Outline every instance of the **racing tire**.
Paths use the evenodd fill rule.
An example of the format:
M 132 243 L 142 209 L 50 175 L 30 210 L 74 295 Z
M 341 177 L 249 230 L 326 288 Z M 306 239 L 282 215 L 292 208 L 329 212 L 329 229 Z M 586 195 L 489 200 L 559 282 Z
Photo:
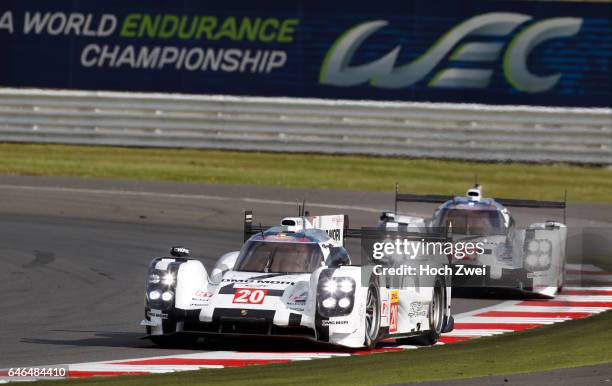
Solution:
M 433 290 L 432 303 L 431 301 L 428 314 L 429 324 L 429 329 L 426 334 L 417 337 L 411 338 L 397 339 L 397 343 L 401 344 L 434 345 L 438 341 L 443 331 L 445 322 L 446 299 L 445 298 L 445 286 L 442 279 L 440 277 L 436 277 Z
M 364 346 L 369 349 L 375 348 L 379 341 L 381 336 L 380 319 L 381 319 L 380 310 L 380 294 L 378 286 L 374 280 L 372 280 L 369 285 L 366 297 L 365 318 L 364 324 L 365 326 L 365 334 Z

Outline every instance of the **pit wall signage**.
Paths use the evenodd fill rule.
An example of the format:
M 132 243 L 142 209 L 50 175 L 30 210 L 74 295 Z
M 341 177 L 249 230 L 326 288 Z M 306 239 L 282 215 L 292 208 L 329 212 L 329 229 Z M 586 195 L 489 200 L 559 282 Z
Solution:
M 263 6 L 248 1 L 203 2 L 186 0 L 179 3 L 138 0 L 106 2 L 5 0 L 0 5 L 0 86 L 268 96 L 285 96 L 354 99 L 484 103 L 563 106 L 610 106 L 612 45 L 606 37 L 612 36 L 610 8 L 608 3 L 561 2 L 393 1 L 272 1 Z

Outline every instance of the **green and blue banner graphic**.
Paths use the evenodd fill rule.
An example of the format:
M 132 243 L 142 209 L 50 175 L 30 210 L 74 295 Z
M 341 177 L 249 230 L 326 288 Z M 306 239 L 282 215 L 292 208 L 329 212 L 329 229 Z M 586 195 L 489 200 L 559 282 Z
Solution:
M 232 0 L 221 2 L 186 0 L 180 2 L 132 0 L 98 2 L 79 0 L 36 1 L 30 0 L 5 0 L 0 5 L 0 86 L 74 89 L 301 97 L 562 106 L 611 106 L 612 12 L 609 3 L 563 2 L 414 0 L 344 1 L 294 0 L 259 2 Z

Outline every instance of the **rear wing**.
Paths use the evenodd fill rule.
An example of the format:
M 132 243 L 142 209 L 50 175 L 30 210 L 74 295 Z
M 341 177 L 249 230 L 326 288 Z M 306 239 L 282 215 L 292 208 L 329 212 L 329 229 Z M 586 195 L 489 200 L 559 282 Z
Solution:
M 308 226 L 312 229 L 320 229 L 326 231 L 329 236 L 343 245 L 346 239 L 360 239 L 375 238 L 380 236 L 382 232 L 392 235 L 401 234 L 402 237 L 426 241 L 446 241 L 449 237 L 449 230 L 445 229 L 438 232 L 430 232 L 426 233 L 418 232 L 411 232 L 387 230 L 383 231 L 377 228 L 349 228 L 349 219 L 347 215 L 328 215 L 326 216 L 313 216 L 303 217 L 303 219 L 308 220 Z M 243 234 L 245 243 L 253 234 L 262 233 L 273 226 L 264 226 L 260 224 L 254 224 L 253 215 L 253 211 L 244 211 L 244 230 Z
M 415 232 L 399 230 L 374 228 L 349 228 L 345 230 L 344 236 L 346 240 L 348 238 L 361 239 L 378 238 L 382 234 L 390 235 L 388 237 L 397 237 L 398 235 L 403 238 L 416 240 L 419 241 L 426 241 L 431 242 L 440 241 L 442 242 L 450 240 L 450 235 L 449 228 L 442 229 L 425 233 L 421 232 Z
M 564 201 L 541 201 L 537 200 L 496 198 L 495 201 L 504 206 L 509 207 L 538 208 L 547 209 L 563 209 L 563 223 L 566 223 L 567 191 L 564 192 Z M 421 195 L 409 193 L 399 193 L 399 184 L 396 184 L 395 189 L 395 195 L 394 210 L 397 214 L 398 204 L 400 202 L 410 202 L 433 203 L 442 203 L 454 199 L 454 196 L 444 195 Z
M 284 218 L 281 223 L 274 226 L 287 226 L 290 230 L 293 226 L 298 229 L 319 229 L 324 231 L 333 239 L 342 244 L 344 240 L 345 229 L 348 229 L 349 220 L 347 215 L 340 214 L 336 215 L 308 216 L 307 212 L 305 216 Z M 254 224 L 252 211 L 244 211 L 244 226 L 243 233 L 244 241 L 247 241 L 252 235 L 263 232 L 273 226 L 263 226 L 260 224 Z
M 514 199 L 495 199 L 495 201 L 505 206 L 514 207 L 537 208 L 545 208 L 562 209 L 566 209 L 566 201 L 540 201 L 536 200 Z

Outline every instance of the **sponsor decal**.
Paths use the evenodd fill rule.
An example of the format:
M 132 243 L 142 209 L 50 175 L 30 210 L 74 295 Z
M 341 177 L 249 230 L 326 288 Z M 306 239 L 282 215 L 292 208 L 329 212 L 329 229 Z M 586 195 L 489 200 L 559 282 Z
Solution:
M 548 272 L 549 271 L 538 271 L 534 272 L 528 272 L 526 275 L 526 277 L 532 279 L 532 278 L 543 277 L 547 276 Z
M 393 333 L 397 332 L 398 319 L 399 299 L 399 290 L 392 290 L 390 296 L 390 309 L 389 332 Z
M 288 301 L 287 304 L 289 305 L 293 305 L 304 306 L 306 302 L 307 298 L 307 294 L 295 294 L 291 296 L 290 296 Z
M 267 289 L 262 289 L 240 288 L 236 288 L 233 300 L 233 303 L 240 304 L 262 304 L 268 291 Z
M 209 300 L 213 297 L 213 293 L 203 290 L 197 290 L 193 296 L 192 295 L 190 306 L 193 307 L 201 307 L 206 306 L 209 304 Z
M 168 314 L 160 311 L 154 310 L 156 311 L 149 311 L 147 312 L 147 316 L 150 318 L 155 318 L 168 319 Z
M 303 304 L 301 304 L 289 302 L 287 305 L 288 307 L 295 311 L 304 312 L 305 310 L 305 305 Z
M 337 241 L 341 241 L 342 236 L 341 235 L 341 229 L 327 229 L 326 232 L 330 238 L 331 238 Z
M 572 37 L 578 33 L 584 19 L 572 17 L 559 17 L 540 20 L 534 23 L 530 15 L 505 12 L 492 12 L 474 16 L 455 26 L 435 41 L 425 53 L 410 62 L 402 64 L 396 63 L 402 46 L 397 46 L 380 58 L 358 65 L 350 65 L 354 56 L 368 38 L 389 24 L 388 20 L 373 20 L 356 25 L 341 35 L 327 52 L 322 65 L 319 79 L 321 84 L 346 87 L 367 84 L 375 88 L 388 89 L 398 89 L 410 87 L 421 81 L 433 72 L 437 65 L 445 60 L 449 63 L 448 67 L 437 70 L 426 86 L 436 88 L 474 88 L 479 89 L 488 87 L 494 74 L 494 68 L 486 68 L 498 63 L 500 58 L 504 75 L 508 83 L 518 90 L 527 93 L 544 92 L 554 87 L 561 77 L 561 73 L 538 75 L 528 69 L 528 59 L 531 52 L 541 44 L 552 39 Z M 480 64 L 481 68 L 467 68 L 458 62 Z M 497 41 L 501 38 L 506 38 L 507 42 Z M 474 40 L 482 37 L 487 40 Z M 514 33 L 513 39 L 508 37 Z
M 269 283 L 265 283 L 248 282 L 240 284 L 242 288 L 268 288 L 272 285 Z
M 424 303 L 420 302 L 412 302 L 410 305 L 408 312 L 408 316 L 413 317 L 426 317 L 428 312 L 428 308 Z
M 287 302 L 287 306 L 294 310 L 301 311 L 303 312 L 305 310 L 305 306 L 308 294 L 307 292 L 304 293 L 294 294 L 290 296 L 288 301 Z
M 302 281 L 296 284 L 292 289 L 293 290 L 289 295 L 286 301 L 287 306 L 292 309 L 303 312 L 305 309 L 305 305 L 308 297 L 309 291 L 309 286 L 308 282 Z
M 350 321 L 346 320 L 322 320 L 322 326 L 341 325 L 348 325 Z
M 224 282 L 241 283 L 245 283 L 245 285 L 251 285 L 247 283 L 266 284 L 274 284 L 289 285 L 293 285 L 296 283 L 288 281 L 266 280 L 258 280 L 254 278 L 255 279 L 225 279 L 221 280 Z
M 344 215 L 327 215 L 323 216 L 314 216 L 308 217 L 308 220 L 312 226 L 317 229 L 321 229 L 325 231 L 330 238 L 338 242 L 342 242 L 343 238 L 344 224 Z
M 383 300 L 381 310 L 381 316 L 385 318 L 388 316 L 388 312 L 389 304 L 388 300 Z
M 206 291 L 199 290 L 198 289 L 194 295 L 193 300 L 209 299 L 209 298 L 213 296 L 213 294 Z
M 171 252 L 174 256 L 175 254 L 180 255 L 188 255 L 190 254 L 190 250 L 184 247 L 173 247 L 171 248 Z

